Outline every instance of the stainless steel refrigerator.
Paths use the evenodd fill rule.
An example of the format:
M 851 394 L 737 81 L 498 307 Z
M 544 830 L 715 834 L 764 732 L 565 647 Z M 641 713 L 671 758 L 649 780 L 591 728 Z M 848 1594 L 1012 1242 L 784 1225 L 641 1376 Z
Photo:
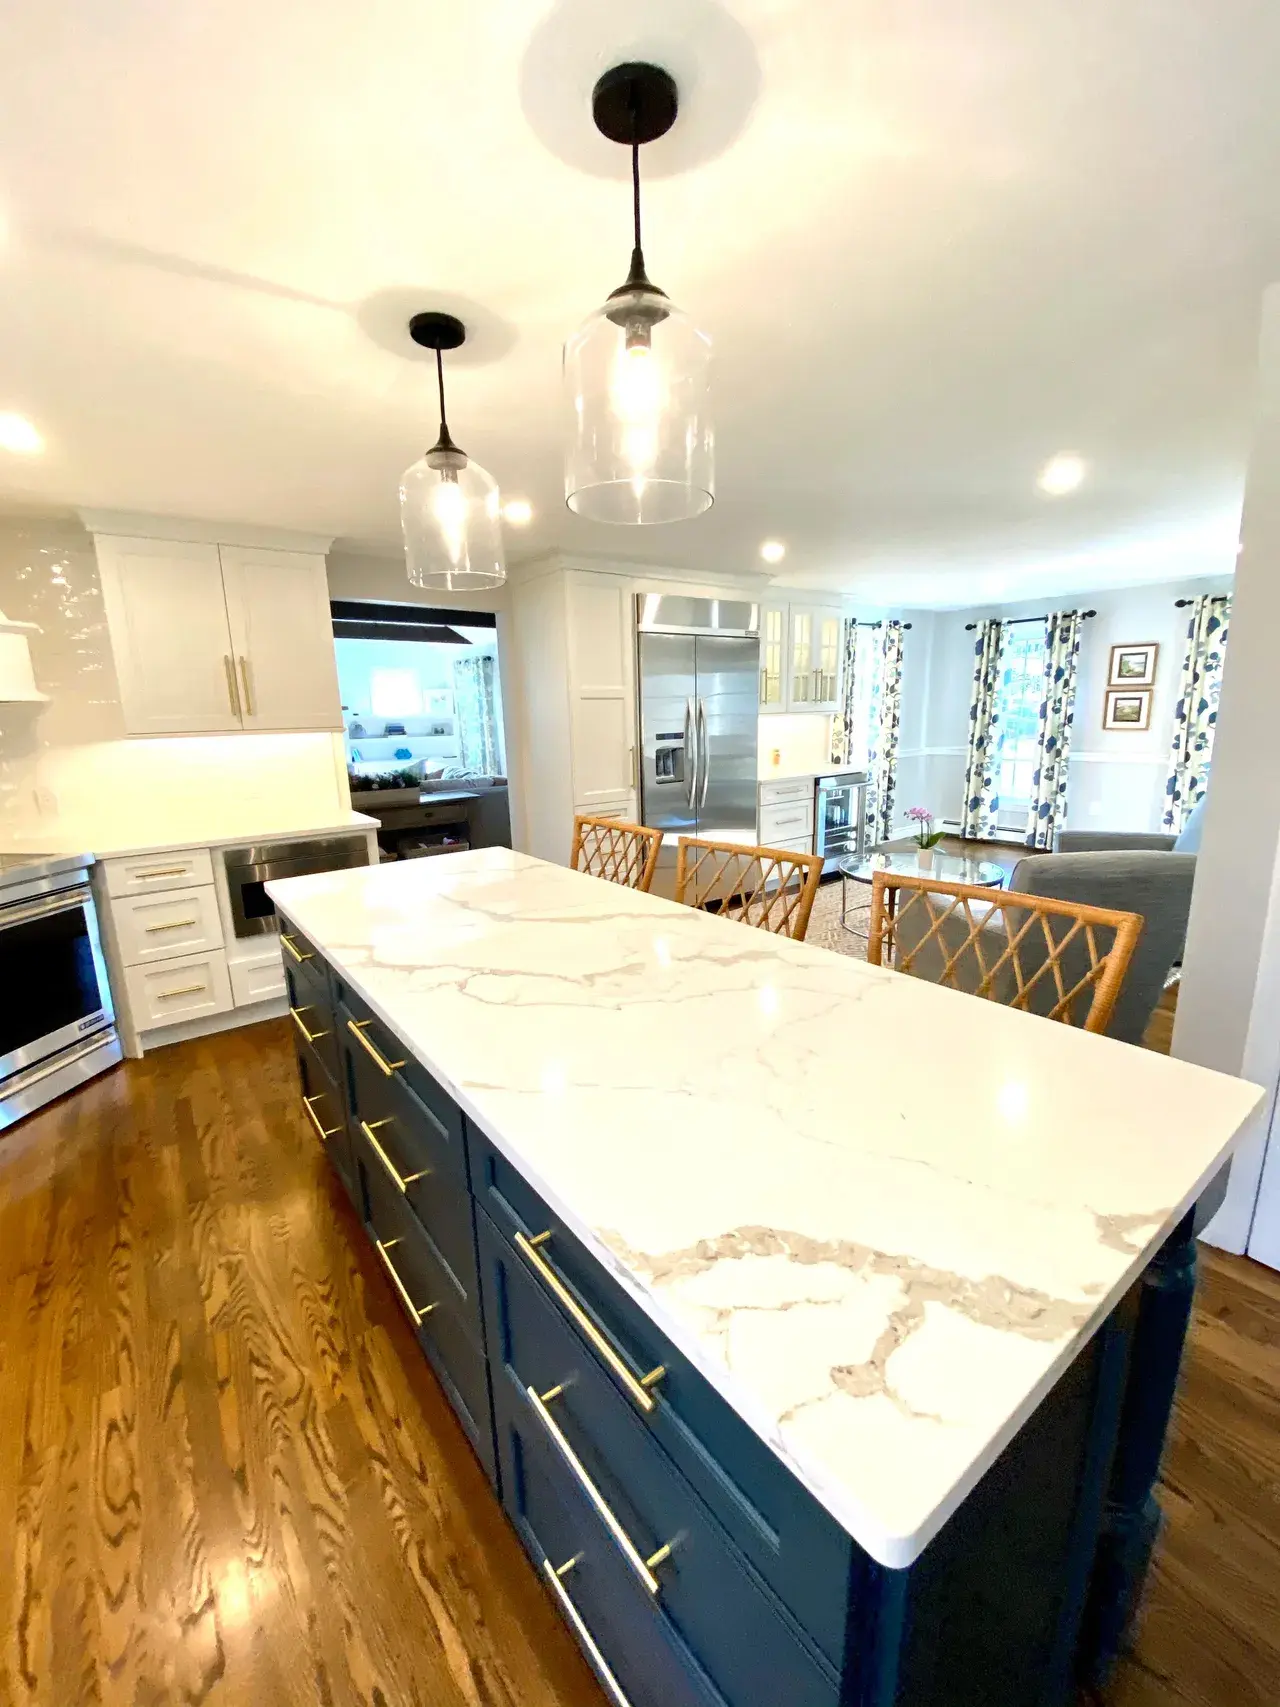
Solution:
M 650 594 L 637 597 L 639 712 L 641 743 L 641 819 L 669 836 L 696 835 L 751 844 L 757 837 L 757 736 L 759 660 L 759 607 L 753 603 Z

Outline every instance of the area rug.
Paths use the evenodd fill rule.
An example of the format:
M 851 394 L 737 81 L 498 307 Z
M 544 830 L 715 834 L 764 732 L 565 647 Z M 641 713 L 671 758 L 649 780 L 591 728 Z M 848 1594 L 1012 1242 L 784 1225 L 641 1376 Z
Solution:
M 866 960 L 871 911 L 869 886 L 849 884 L 849 909 L 846 928 L 841 923 L 842 880 L 838 878 L 822 883 L 815 899 L 805 939 L 808 943 L 857 959 Z

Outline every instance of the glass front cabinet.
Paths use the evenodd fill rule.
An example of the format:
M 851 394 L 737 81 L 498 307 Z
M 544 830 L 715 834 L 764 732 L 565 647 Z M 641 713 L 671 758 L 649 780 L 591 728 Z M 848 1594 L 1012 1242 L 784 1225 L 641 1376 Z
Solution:
M 788 605 L 761 605 L 760 711 L 834 712 L 838 709 L 842 642 L 842 615 L 838 608 L 796 603 Z

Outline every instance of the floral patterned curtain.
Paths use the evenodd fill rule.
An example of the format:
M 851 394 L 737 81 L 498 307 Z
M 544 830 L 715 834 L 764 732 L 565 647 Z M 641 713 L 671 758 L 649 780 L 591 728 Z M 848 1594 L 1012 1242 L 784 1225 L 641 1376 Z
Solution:
M 871 708 L 868 765 L 869 780 L 866 796 L 866 818 L 870 845 L 887 840 L 892 836 L 894 801 L 901 707 L 901 688 L 903 649 L 903 624 L 896 620 L 886 622 L 882 630 Z
M 458 656 L 453 666 L 455 725 L 459 747 L 459 763 L 466 773 L 478 776 L 502 775 L 503 769 L 497 723 L 496 680 L 496 660 L 491 654 L 480 653 Z
M 831 746 L 831 762 L 835 765 L 848 764 L 853 736 L 856 712 L 856 662 L 858 627 L 856 619 L 846 618 L 843 625 L 842 689 L 839 709 L 832 720 Z
M 979 622 L 975 650 L 975 664 L 971 697 L 969 737 L 960 832 L 964 838 L 993 839 L 996 835 L 999 804 L 997 766 L 1000 747 L 997 702 L 1005 626 L 996 618 Z
M 1177 836 L 1206 789 L 1215 735 L 1222 676 L 1230 625 L 1231 600 L 1202 595 L 1194 599 L 1174 716 L 1174 725 L 1163 827 Z
M 1081 619 L 1078 611 L 1054 612 L 1046 619 L 1045 638 L 1044 691 L 1039 714 L 1038 745 L 1025 840 L 1028 847 L 1051 850 L 1066 811 L 1069 758 L 1079 656 Z

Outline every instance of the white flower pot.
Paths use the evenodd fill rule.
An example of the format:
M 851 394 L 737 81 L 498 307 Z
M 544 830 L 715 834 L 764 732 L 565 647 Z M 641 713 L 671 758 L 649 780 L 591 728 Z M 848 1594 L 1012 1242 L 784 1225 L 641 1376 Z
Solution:
M 927 871 L 933 869 L 935 849 L 919 847 L 917 851 L 917 860 L 918 870 Z

